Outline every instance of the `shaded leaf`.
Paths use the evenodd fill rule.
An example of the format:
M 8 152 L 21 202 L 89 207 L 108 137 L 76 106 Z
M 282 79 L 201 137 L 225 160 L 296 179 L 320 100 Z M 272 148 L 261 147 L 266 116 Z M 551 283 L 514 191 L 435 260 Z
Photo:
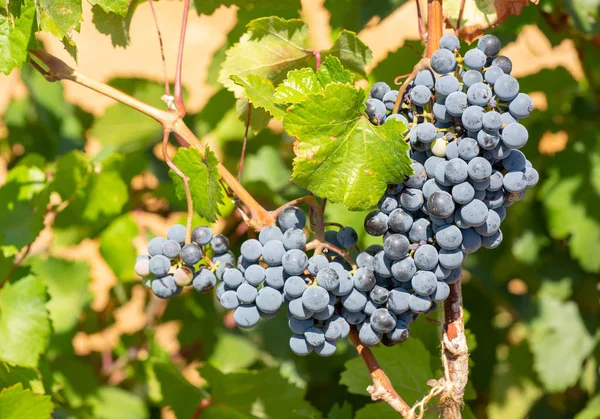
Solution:
M 21 382 L 11 387 L 3 389 L 0 393 L 0 416 L 4 419 L 21 419 L 25 418 L 36 419 L 42 419 L 49 418 L 53 408 L 50 396 L 36 395 L 29 390 L 23 389 Z
M 101 419 L 129 419 L 133 418 L 146 419 L 150 416 L 147 408 L 142 399 L 133 393 L 127 391 L 116 387 L 107 387 L 100 388 L 91 402 L 93 411 L 94 418 Z
M 67 200 L 77 194 L 82 188 L 86 186 L 92 169 L 91 162 L 88 156 L 82 152 L 76 151 L 60 156 L 57 161 L 56 168 L 51 185 L 51 189 L 59 194 L 63 200 Z
M 115 47 L 119 46 L 124 48 L 129 45 L 129 33 L 131 21 L 136 8 L 144 0 L 132 0 L 126 15 L 118 15 L 120 14 L 106 12 L 101 6 L 95 5 L 92 9 L 93 16 L 92 21 L 100 33 L 111 36 L 112 45 Z
M 584 409 L 576 415 L 574 419 L 597 419 L 600 414 L 600 395 L 597 395 L 591 399 L 590 399 L 588 403 Z
M 285 108 L 274 103 L 273 99 L 275 91 L 273 84 L 268 78 L 250 74 L 244 79 L 232 74 L 231 78 L 236 84 L 244 88 L 245 95 L 251 102 L 253 106 L 265 109 L 265 110 L 278 119 L 281 119 L 285 114 Z
M 337 402 L 331 409 L 328 414 L 327 419 L 353 419 L 353 412 L 352 405 L 346 401 L 340 406 Z
M 106 13 L 113 13 L 124 17 L 128 15 L 127 14 L 131 1 L 132 0 L 87 0 L 93 6 L 97 5 L 101 7 Z
M 293 106 L 284 119 L 284 126 L 288 134 L 296 137 L 293 179 L 295 183 L 321 197 L 329 199 L 333 202 L 343 202 L 345 206 L 351 210 L 367 209 L 375 205 L 390 183 L 400 183 L 406 175 L 411 174 L 410 160 L 406 152 L 409 146 L 403 141 L 401 133 L 406 129 L 403 124 L 395 120 L 381 126 L 373 126 L 363 113 L 364 109 L 365 92 L 350 85 L 340 84 L 331 84 L 325 87 L 324 94 L 311 94 L 307 100 Z
M 180 371 L 171 364 L 160 363 L 156 362 L 153 367 L 157 379 L 160 384 L 163 401 L 163 405 L 170 406 L 177 418 L 191 418 L 200 402 L 204 397 L 202 391 L 193 385 L 182 376 Z
M 87 201 L 83 215 L 84 218 L 93 221 L 106 217 L 111 217 L 119 214 L 129 198 L 127 185 L 123 181 L 119 173 L 115 171 L 103 171 L 94 178 L 87 196 Z
M 137 252 L 133 243 L 134 238 L 138 235 L 138 226 L 129 214 L 125 214 L 111 222 L 111 223 L 103 232 L 100 236 L 100 252 L 105 260 L 117 277 L 122 280 L 131 280 L 135 278 L 134 272 L 134 268 Z
M 82 18 L 82 2 L 78 0 L 35 0 L 38 19 L 41 29 L 51 33 L 60 40 L 66 39 L 68 43 L 75 44 L 71 39 L 71 31 L 79 31 Z
M 72 329 L 77 323 L 83 309 L 91 299 L 91 294 L 88 288 L 91 280 L 89 265 L 85 262 L 75 262 L 51 257 L 44 259 L 38 257 L 34 259 L 31 264 L 33 272 L 45 282 L 51 300 L 46 304 L 55 333 L 63 333 Z
M 422 343 L 417 338 L 412 338 L 401 344 L 390 348 L 386 347 L 376 347 L 371 349 L 379 364 L 386 373 L 397 391 L 410 406 L 429 392 L 430 388 L 427 383 L 433 376 L 430 365 L 430 354 Z M 348 391 L 354 394 L 369 395 L 366 389 L 372 384 L 369 373 L 362 360 L 357 357 L 345 363 L 345 371 L 341 373 L 340 383 L 348 387 Z
M 214 366 L 224 373 L 229 373 L 238 370 L 250 367 L 253 363 L 257 361 L 259 357 L 259 352 L 256 346 L 248 339 L 240 335 L 236 335 L 229 333 L 224 333 L 220 335 L 213 352 L 208 361 Z
M 210 222 L 214 222 L 219 215 L 219 205 L 223 203 L 223 191 L 219 182 L 220 178 L 217 166 L 218 160 L 212 151 L 207 146 L 203 157 L 198 149 L 194 147 L 184 148 L 178 148 L 178 150 L 172 159 L 177 166 L 189 179 L 189 185 L 194 206 L 194 210 L 202 217 Z M 183 182 L 176 173 L 170 170 L 169 175 L 174 182 L 178 198 L 184 202 L 186 199 L 185 191 Z
M 454 28 L 457 26 L 457 22 L 460 12 L 461 2 L 464 2 L 464 8 L 461 21 L 460 30 L 460 38 L 470 42 L 482 35 L 486 29 L 499 25 L 511 15 L 519 15 L 524 7 L 532 3 L 537 4 L 538 0 L 450 0 L 443 3 L 443 11 L 444 17 L 447 27 Z
M 322 56 L 325 57 L 331 55 L 337 56 L 344 67 L 363 77 L 366 77 L 365 67 L 372 61 L 372 54 L 369 48 L 358 38 L 354 32 L 343 30 L 330 50 L 322 52 Z
M 0 358 L 15 364 L 23 366 L 34 367 L 38 366 L 38 358 L 45 350 L 51 330 L 49 316 L 45 305 L 48 299 L 45 286 L 41 279 L 33 276 L 28 276 L 14 283 L 6 283 L 0 291 L 0 343 Z
M 14 365 L 0 360 L 0 388 L 9 387 L 19 383 L 23 385 L 25 389 L 30 390 L 37 394 L 44 394 L 44 389 L 40 374 L 36 369 Z

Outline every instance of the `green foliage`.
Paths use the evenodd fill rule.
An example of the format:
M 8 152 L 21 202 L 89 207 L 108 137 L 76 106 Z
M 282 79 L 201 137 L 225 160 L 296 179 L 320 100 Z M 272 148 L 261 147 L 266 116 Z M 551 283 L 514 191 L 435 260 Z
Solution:
M 8 419 L 34 418 L 39 419 L 46 418 L 50 418 L 50 413 L 54 410 L 49 396 L 42 396 L 33 394 L 30 390 L 24 389 L 21 382 L 11 387 L 3 389 L 0 393 L 0 417 Z
M 186 291 L 167 305 L 151 297 L 132 271 L 139 248 L 173 222 L 185 222 L 186 199 L 182 181 L 156 154 L 163 133 L 159 123 L 120 103 L 109 106 L 101 116 L 93 115 L 66 100 L 62 83 L 50 83 L 27 63 L 29 49 L 38 48 L 37 35 L 55 36 L 73 57 L 90 46 L 77 43 L 84 5 L 78 0 L 0 0 L 0 72 L 7 74 L 17 67 L 26 92 L 11 100 L 3 114 L 0 135 L 0 418 L 157 418 L 164 407 L 180 419 L 188 419 L 201 409 L 201 418 L 275 418 L 382 419 L 399 417 L 386 403 L 372 403 L 365 388 L 371 384 L 368 371 L 349 342 L 339 342 L 336 354 L 328 359 L 295 357 L 288 348 L 289 333 L 285 313 L 250 330 L 228 329 L 229 320 L 210 296 Z M 506 44 L 515 40 L 527 25 L 536 25 L 553 45 L 576 45 L 579 59 L 567 67 L 584 69 L 582 79 L 575 79 L 565 67 L 549 68 L 519 79 L 521 90 L 545 95 L 546 104 L 522 122 L 531 134 L 525 152 L 540 173 L 541 185 L 508 210 L 502 247 L 468 256 L 463 290 L 471 364 L 463 418 L 516 419 L 566 418 L 589 419 L 599 417 L 598 368 L 600 362 L 597 288 L 600 244 L 600 153 L 597 121 L 598 101 L 597 5 L 593 2 L 571 0 L 562 2 L 543 1 L 491 30 Z M 363 219 L 389 183 L 401 181 L 410 171 L 402 125 L 397 120 L 376 128 L 364 116 L 365 80 L 392 83 L 396 76 L 411 72 L 423 49 L 420 41 L 408 41 L 372 66 L 372 55 L 362 36 L 397 11 L 405 0 L 326 0 L 320 19 L 308 19 L 306 6 L 297 1 L 193 1 L 197 14 L 210 15 L 224 4 L 238 19 L 207 67 L 206 83 L 216 91 L 200 111 L 186 115 L 185 122 L 211 148 L 181 148 L 170 156 L 189 179 L 195 210 L 194 224 L 216 224 L 236 248 L 245 232 L 219 174 L 219 163 L 236 174 L 247 117 L 252 112 L 241 184 L 268 210 L 310 193 L 327 198 L 326 219 L 356 228 L 361 248 L 381 241 L 364 233 Z M 411 405 L 430 391 L 427 381 L 442 376 L 436 311 L 410 325 L 411 339 L 393 348 L 377 347 L 372 351 L 402 397 Z M 133 16 L 142 0 L 89 0 L 92 24 L 117 47 L 128 47 Z M 140 78 L 109 80 L 110 85 L 157 108 L 165 109 L 163 84 Z M 315 33 L 300 17 L 311 23 L 329 19 L 331 49 L 321 51 L 318 70 L 312 43 Z M 568 143 L 552 152 L 539 145 L 546 132 L 566 132 Z M 492 12 L 502 2 L 483 1 L 475 13 L 466 13 L 462 27 Z M 432 399 L 424 418 L 437 418 L 440 412 Z M 445 11 L 456 17 L 459 0 L 445 2 Z M 105 64 L 117 72 L 120 63 L 109 61 Z M 155 35 L 152 20 L 144 29 Z M 166 44 L 167 57 L 177 48 Z

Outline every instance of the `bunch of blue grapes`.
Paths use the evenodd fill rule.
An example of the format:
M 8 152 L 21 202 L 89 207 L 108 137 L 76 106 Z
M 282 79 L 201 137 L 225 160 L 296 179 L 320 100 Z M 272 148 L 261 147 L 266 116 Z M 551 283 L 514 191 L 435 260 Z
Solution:
M 371 89 L 366 111 L 371 123 L 381 124 L 392 118 L 404 121 L 408 128 L 399 138 L 409 142 L 413 173 L 400 184 L 390 185 L 375 210 L 366 217 L 364 227 L 368 234 L 383 237 L 383 245 L 366 251 L 370 257 L 360 255 L 357 261 L 359 267 L 369 266 L 378 278 L 385 278 L 391 285 L 386 307 L 407 323 L 419 314 L 428 312 L 449 296 L 449 286 L 461 279 L 461 265 L 467 256 L 482 247 L 492 249 L 500 245 L 502 238 L 501 224 L 505 217 L 507 207 L 522 199 L 527 189 L 537 185 L 538 173 L 520 150 L 528 141 L 528 131 L 519 121 L 533 111 L 532 99 L 519 91 L 519 82 L 511 76 L 512 64 L 509 58 L 497 55 L 501 46 L 498 37 L 484 35 L 474 49 L 461 56 L 459 39 L 452 35 L 445 35 L 430 60 L 431 70 L 421 70 L 407 88 L 398 114 L 389 114 L 399 93 L 382 82 L 375 83 Z
M 214 272 L 208 265 L 200 263 L 209 249 L 212 249 L 213 256 L 210 265 L 219 265 L 217 261 L 229 259 L 232 255 L 228 248 L 228 239 L 224 236 L 219 234 L 213 236 L 211 229 L 205 226 L 196 227 L 192 232 L 192 242 L 185 245 L 186 233 L 185 226 L 177 224 L 170 227 L 166 237 L 155 237 L 148 243 L 148 254 L 138 256 L 135 265 L 135 272 L 143 278 L 145 284 L 157 297 L 165 299 L 170 298 L 181 293 L 183 287 L 192 286 L 198 291 L 204 293 L 209 292 L 215 287 L 217 280 Z

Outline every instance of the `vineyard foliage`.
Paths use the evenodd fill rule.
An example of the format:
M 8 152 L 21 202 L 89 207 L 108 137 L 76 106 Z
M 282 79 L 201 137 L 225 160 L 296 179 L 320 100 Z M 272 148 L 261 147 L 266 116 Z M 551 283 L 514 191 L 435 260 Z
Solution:
M 50 82 L 39 72 L 47 69 L 28 52 L 59 41 L 74 61 L 94 47 L 77 41 L 82 25 L 106 35 L 116 50 L 129 47 L 131 23 L 148 2 L 137 0 L 0 0 L 0 71 L 22 84 L 21 94 L 10 96 L 0 120 L 0 418 L 240 418 L 300 418 L 357 419 L 398 417 L 391 407 L 368 398 L 369 373 L 349 341 L 340 342 L 333 358 L 297 357 L 288 348 L 287 318 L 284 313 L 250 330 L 238 330 L 212 296 L 189 291 L 168 302 L 154 297 L 134 273 L 135 260 L 153 236 L 164 236 L 169 225 L 186 220 L 184 184 L 166 165 L 160 152 L 161 128 L 156 122 L 119 102 L 97 115 L 66 99 L 64 82 Z M 600 42 L 597 1 L 543 0 L 539 3 L 466 0 L 460 35 L 464 42 L 476 39 L 484 30 L 499 37 L 509 55 L 515 45 L 527 44 L 532 55 L 540 48 L 571 50 L 561 61 L 518 76 L 521 91 L 532 95 L 536 110 L 524 121 L 530 138 L 523 150 L 540 174 L 540 184 L 511 209 L 503 225 L 504 240 L 500 247 L 470 255 L 464 266 L 463 291 L 471 369 L 463 418 L 561 418 L 592 419 L 600 417 L 600 211 Z M 410 73 L 425 48 L 418 39 L 406 39 L 386 56 L 380 52 L 387 35 L 374 40 L 367 33 L 413 5 L 402 0 L 365 1 L 326 0 L 318 13 L 304 1 L 238 0 L 221 2 L 193 0 L 191 12 L 207 17 L 229 7 L 238 18 L 207 66 L 206 80 L 196 80 L 214 91 L 202 107 L 187 114 L 185 123 L 210 146 L 203 156 L 194 148 L 169 148 L 173 160 L 190 179 L 195 225 L 209 225 L 228 236 L 235 251 L 248 232 L 218 174 L 218 161 L 236 175 L 249 111 L 250 127 L 241 183 L 267 210 L 311 193 L 328 200 L 325 219 L 356 228 L 361 249 L 378 241 L 364 232 L 363 219 L 389 185 L 412 173 L 405 143 L 392 138 L 401 121 L 374 127 L 364 115 L 365 88 L 377 80 L 392 84 L 397 76 Z M 399 393 L 410 406 L 429 392 L 428 380 L 442 376 L 437 310 L 411 326 L 411 338 L 399 346 L 372 350 Z M 152 78 L 120 76 L 120 61 L 106 60 L 113 76 L 107 84 L 163 110 L 164 84 Z M 149 51 L 156 55 L 156 75 L 162 71 L 154 21 L 143 22 Z M 448 0 L 443 7 L 449 25 L 456 24 L 461 1 Z M 326 34 L 329 47 L 314 54 L 314 31 Z M 430 419 L 440 414 L 435 404 L 425 414 Z M 416 12 L 403 24 L 417 26 Z M 524 55 L 511 57 L 517 68 Z M 176 50 L 177 44 L 165 44 L 165 50 Z M 534 27 L 539 35 L 528 37 Z

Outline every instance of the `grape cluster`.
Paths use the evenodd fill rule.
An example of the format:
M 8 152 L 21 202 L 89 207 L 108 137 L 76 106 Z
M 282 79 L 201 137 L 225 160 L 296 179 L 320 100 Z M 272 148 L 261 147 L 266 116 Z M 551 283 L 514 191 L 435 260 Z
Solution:
M 198 292 L 210 292 L 215 286 L 217 281 L 214 273 L 204 265 L 199 264 L 208 249 L 212 248 L 214 255 L 212 259 L 213 265 L 219 260 L 227 260 L 233 255 L 228 249 L 228 239 L 221 234 L 213 236 L 211 229 L 205 226 L 196 227 L 192 233 L 192 242 L 185 245 L 186 233 L 185 226 L 177 224 L 170 227 L 167 233 L 167 237 L 155 237 L 148 243 L 148 255 L 141 255 L 137 257 L 135 265 L 135 272 L 144 279 L 144 283 L 159 298 L 170 298 L 180 293 L 184 287 L 192 285 Z
M 389 114 L 399 93 L 380 81 L 371 87 L 366 113 L 373 124 L 384 123 L 392 118 L 404 121 L 409 129 L 404 135 L 410 146 L 413 173 L 401 184 L 389 185 L 387 193 L 381 198 L 377 209 L 367 215 L 364 225 L 367 234 L 383 237 L 383 245 L 368 249 L 356 259 L 359 267 L 373 269 L 379 282 L 387 281 L 385 307 L 407 324 L 418 314 L 427 312 L 449 296 L 449 285 L 461 279 L 461 264 L 467 256 L 480 248 L 495 248 L 503 241 L 500 226 L 506 215 L 506 207 L 522 199 L 526 190 L 538 183 L 538 173 L 520 150 L 528 141 L 528 131 L 518 120 L 528 116 L 533 110 L 532 99 L 519 91 L 519 82 L 509 74 L 513 68 L 509 58 L 497 55 L 501 46 L 498 37 L 486 35 L 479 40 L 477 47 L 468 51 L 461 58 L 459 40 L 453 35 L 445 35 L 430 60 L 431 70 L 421 70 L 407 87 L 399 113 Z M 366 344 L 377 341 L 369 329 L 363 334 L 361 328 L 361 340 Z

